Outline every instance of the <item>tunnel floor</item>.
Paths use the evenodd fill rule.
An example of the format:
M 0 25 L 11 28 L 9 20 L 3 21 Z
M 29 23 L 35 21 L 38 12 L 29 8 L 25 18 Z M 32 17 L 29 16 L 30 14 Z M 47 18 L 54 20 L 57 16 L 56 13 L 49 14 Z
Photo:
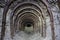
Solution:
M 39 33 L 36 33 L 32 34 L 34 33 L 28 34 L 23 31 L 22 31 L 20 32 L 19 32 L 15 35 L 13 40 L 18 40 L 16 39 L 21 40 L 43 40 L 43 39 Z

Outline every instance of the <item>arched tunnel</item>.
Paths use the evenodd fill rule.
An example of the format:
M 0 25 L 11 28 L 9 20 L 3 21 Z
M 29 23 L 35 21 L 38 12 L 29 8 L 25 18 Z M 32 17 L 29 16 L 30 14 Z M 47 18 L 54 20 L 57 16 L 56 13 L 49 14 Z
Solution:
M 11 15 L 12 17 L 11 18 L 11 22 L 10 20 L 12 26 L 12 22 L 13 24 L 12 28 L 14 25 L 14 27 L 13 31 L 14 29 L 13 33 L 14 32 L 17 30 L 23 30 L 27 27 L 24 26 L 31 26 L 29 25 L 34 26 L 32 28 L 34 29 L 31 31 L 36 32 L 39 30 L 43 37 L 43 26 L 42 28 L 41 26 L 45 25 L 46 28 L 46 25 L 45 24 L 46 22 L 45 21 L 44 14 L 42 12 L 42 8 L 38 5 L 40 4 L 38 4 L 34 2 L 35 3 L 31 2 L 24 2 L 19 4 L 18 4 L 14 10 L 13 11 L 13 15 Z M 45 29 L 44 27 L 44 31 Z M 44 32 L 45 33 L 47 31 Z M 47 15 L 48 15 L 48 14 L 47 13 Z M 44 22 L 44 23 L 43 24 L 43 22 Z M 18 23 L 18 24 L 17 25 L 17 23 Z
M 37 1 L 37 0 L 20 0 L 20 1 L 16 0 L 13 1 L 13 0 L 12 1 L 9 1 L 6 3 L 7 5 L 4 7 L 4 10 L 3 13 L 4 15 L 3 15 L 3 19 L 2 19 L 2 31 L 3 31 L 3 29 L 5 29 L 5 23 L 6 23 L 6 15 L 7 15 L 7 13 L 9 10 L 11 10 L 11 13 L 9 13 L 10 14 L 10 31 L 11 31 L 11 36 L 13 39 L 14 33 L 16 33 L 17 31 L 24 31 L 24 32 L 28 32 L 28 33 L 36 33 L 39 32 L 41 34 L 41 37 L 44 37 L 45 38 L 47 34 L 46 34 L 46 30 L 48 26 L 47 25 L 46 23 L 47 23 L 47 20 L 49 17 L 50 27 L 51 27 L 51 33 L 52 33 L 52 40 L 55 40 L 55 34 L 54 34 L 54 23 L 53 23 L 53 16 L 51 10 L 48 8 L 48 5 L 44 1 L 41 0 L 41 1 Z M 5 30 L 4 30 L 4 32 L 1 32 L 2 35 L 1 35 L 1 40 L 3 40 L 5 34 Z M 15 3 L 17 3 L 15 4 Z M 9 3 L 8 2 L 9 2 Z M 8 4 L 7 3 L 8 3 Z

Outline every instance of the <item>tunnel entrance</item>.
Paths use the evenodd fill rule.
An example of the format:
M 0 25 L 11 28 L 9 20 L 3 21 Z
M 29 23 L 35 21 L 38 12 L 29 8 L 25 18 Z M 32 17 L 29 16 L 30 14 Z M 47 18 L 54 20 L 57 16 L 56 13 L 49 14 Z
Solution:
M 34 26 L 32 22 L 28 22 L 24 23 L 25 30 L 24 28 L 25 33 L 31 34 L 32 33 L 34 28 L 33 29 Z
M 27 27 L 31 27 L 33 25 L 30 23 L 26 23 L 25 27 L 26 26 Z
M 33 26 L 33 22 L 32 22 L 28 20 L 29 21 L 25 21 L 23 25 L 25 26 L 23 27 L 32 27 Z

